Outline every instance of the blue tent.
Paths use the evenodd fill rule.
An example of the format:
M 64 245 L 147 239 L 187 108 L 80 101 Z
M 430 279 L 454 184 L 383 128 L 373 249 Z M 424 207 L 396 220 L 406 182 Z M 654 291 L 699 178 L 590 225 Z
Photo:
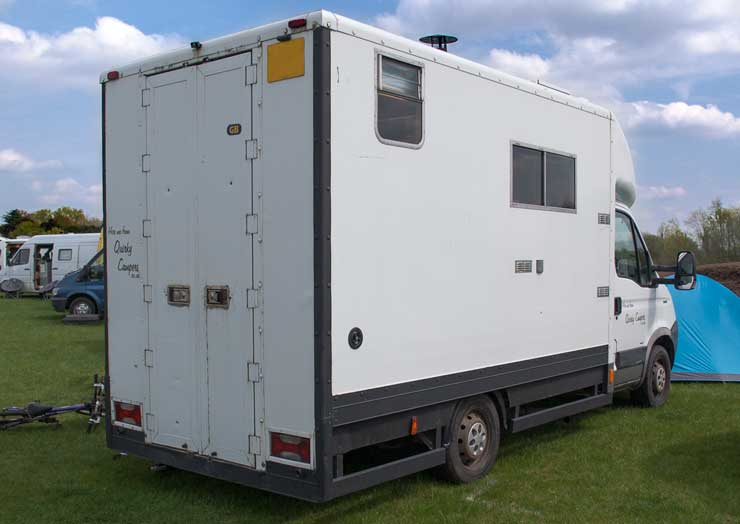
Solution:
M 705 276 L 699 274 L 696 289 L 692 291 L 680 291 L 670 288 L 678 320 L 679 330 L 678 343 L 675 362 L 673 368 L 673 380 L 716 381 L 740 381 L 740 297 L 719 283 Z

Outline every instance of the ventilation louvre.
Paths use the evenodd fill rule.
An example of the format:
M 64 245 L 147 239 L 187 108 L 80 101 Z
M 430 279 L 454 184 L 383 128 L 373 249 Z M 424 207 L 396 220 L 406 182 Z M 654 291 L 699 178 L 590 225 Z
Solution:
M 609 297 L 610 293 L 610 289 L 609 286 L 600 286 L 602 287 L 597 287 L 597 298 L 600 298 Z
M 610 223 L 610 215 L 605 213 L 598 213 L 598 223 L 601 225 L 609 225 Z
M 515 273 L 531 273 L 533 264 L 532 265 L 532 260 L 515 260 Z

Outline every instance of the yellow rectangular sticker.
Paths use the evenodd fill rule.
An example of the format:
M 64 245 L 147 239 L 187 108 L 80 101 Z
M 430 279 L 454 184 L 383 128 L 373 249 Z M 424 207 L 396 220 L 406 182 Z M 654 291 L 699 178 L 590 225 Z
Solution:
M 305 72 L 304 43 L 305 38 L 296 38 L 288 41 L 276 43 L 268 46 L 267 51 L 267 79 L 269 83 L 303 76 Z

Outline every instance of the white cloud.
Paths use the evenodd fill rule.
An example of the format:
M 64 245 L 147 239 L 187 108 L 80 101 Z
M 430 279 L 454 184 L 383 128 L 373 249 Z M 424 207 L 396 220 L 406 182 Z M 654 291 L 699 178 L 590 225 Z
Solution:
M 13 149 L 2 149 L 0 152 L 0 172 L 24 173 L 36 170 L 61 167 L 62 163 L 57 160 L 49 160 L 41 161 L 35 160 Z
M 672 85 L 681 101 L 689 98 L 692 84 L 699 78 L 735 74 L 740 67 L 740 2 L 736 0 L 562 0 L 554 3 L 537 0 L 456 0 L 400 0 L 396 11 L 378 16 L 375 22 L 386 28 L 414 37 L 432 32 L 451 33 L 463 37 L 453 52 L 469 49 L 478 54 L 474 59 L 487 60 L 493 67 L 531 79 L 540 78 L 614 109 L 622 119 L 631 118 L 633 126 L 651 121 L 673 129 L 691 128 L 697 131 L 723 135 L 734 135 L 735 117 L 712 106 L 682 106 L 678 103 L 635 107 L 625 101 L 622 93 L 628 88 L 640 88 L 650 82 L 663 82 Z M 496 47 L 481 57 L 479 51 L 481 40 L 518 38 L 535 35 L 543 41 L 540 54 L 520 54 Z
M 655 200 L 659 200 L 683 197 L 687 195 L 688 193 L 686 189 L 680 186 L 662 186 L 649 186 L 645 187 L 641 186 L 638 189 L 638 200 L 642 201 Z
M 545 78 L 548 74 L 550 70 L 550 62 L 535 54 L 521 54 L 501 49 L 491 49 L 489 56 L 489 62 L 494 67 L 514 75 L 535 81 L 541 78 Z
M 714 105 L 690 105 L 684 102 L 675 102 L 667 104 L 659 104 L 643 101 L 630 104 L 635 112 L 627 118 L 626 124 L 631 127 L 660 127 L 672 129 L 687 129 L 718 137 L 731 137 L 740 136 L 740 118 L 729 112 L 724 112 Z
M 36 180 L 32 184 L 32 189 L 38 193 L 38 199 L 43 205 L 54 206 L 67 205 L 80 206 L 98 213 L 102 210 L 102 184 L 84 185 L 76 179 L 71 177 L 67 177 L 48 183 Z
M 113 17 L 102 17 L 97 19 L 94 27 L 78 27 L 64 33 L 52 34 L 40 33 L 0 22 L 0 80 L 7 82 L 18 82 L 33 83 L 47 88 L 66 87 L 78 87 L 97 88 L 98 75 L 107 68 L 124 64 L 140 58 L 183 45 L 185 40 L 176 35 L 145 34 L 135 27 Z

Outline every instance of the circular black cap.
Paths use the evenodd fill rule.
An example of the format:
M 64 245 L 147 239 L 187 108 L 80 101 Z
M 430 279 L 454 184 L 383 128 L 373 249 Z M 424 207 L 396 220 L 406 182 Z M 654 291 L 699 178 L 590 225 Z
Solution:
M 420 38 L 420 42 L 428 44 L 435 48 L 443 51 L 447 51 L 447 45 L 457 42 L 458 38 L 452 35 L 434 34 L 435 35 L 430 35 Z
M 349 346 L 353 349 L 358 349 L 362 345 L 363 339 L 363 334 L 360 328 L 355 327 L 351 329 L 349 333 L 348 340 Z

